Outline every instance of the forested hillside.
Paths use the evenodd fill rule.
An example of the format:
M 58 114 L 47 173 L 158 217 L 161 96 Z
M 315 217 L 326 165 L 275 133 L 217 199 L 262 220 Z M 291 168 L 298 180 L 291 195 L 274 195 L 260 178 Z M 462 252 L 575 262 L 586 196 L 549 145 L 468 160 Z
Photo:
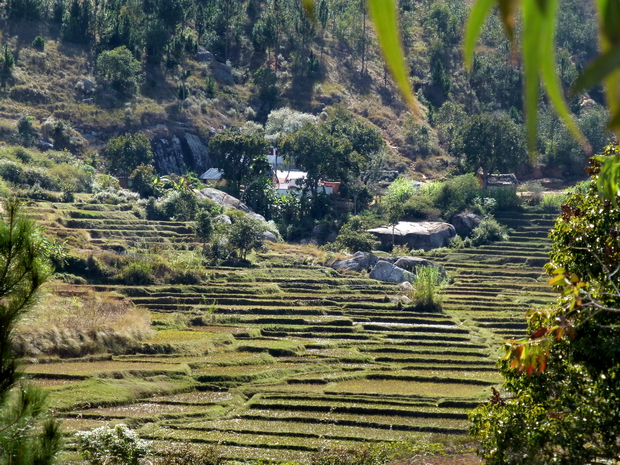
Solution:
M 523 130 L 520 58 L 511 52 L 496 17 L 486 24 L 472 74 L 464 73 L 460 45 L 468 5 L 462 0 L 429 1 L 400 0 L 400 20 L 412 84 L 426 109 L 423 121 L 412 117 L 403 104 L 383 66 L 363 1 L 321 0 L 316 3 L 316 22 L 311 21 L 298 0 L 10 0 L 2 4 L 2 90 L 0 138 L 7 143 L 29 145 L 46 138 L 58 149 L 66 149 L 96 165 L 108 139 L 125 132 L 144 132 L 152 139 L 189 131 L 207 141 L 220 126 L 240 126 L 248 122 L 264 125 L 271 110 L 286 106 L 324 118 L 331 107 L 339 104 L 379 129 L 388 144 L 393 168 L 433 177 L 475 169 L 462 163 L 461 154 L 480 149 L 481 142 L 474 137 L 481 129 L 512 134 L 511 145 L 518 145 L 516 155 L 496 168 L 516 170 L 515 162 L 528 161 L 521 143 Z M 574 0 L 562 1 L 558 34 L 558 65 L 565 89 L 569 88 L 578 72 L 596 53 L 595 19 L 592 5 Z M 555 116 L 543 104 L 540 117 L 539 163 L 555 167 L 547 175 L 580 176 L 586 157 Z M 601 93 L 597 88 L 588 95 L 573 96 L 570 101 L 580 126 L 597 151 L 606 141 Z

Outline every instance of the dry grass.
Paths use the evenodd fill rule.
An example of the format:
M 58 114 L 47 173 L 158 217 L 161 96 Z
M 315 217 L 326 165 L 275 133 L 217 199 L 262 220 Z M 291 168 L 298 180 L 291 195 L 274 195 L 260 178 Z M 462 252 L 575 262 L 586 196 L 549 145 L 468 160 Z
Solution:
M 122 353 L 153 334 L 150 324 L 150 316 L 147 310 L 135 306 L 129 301 L 108 293 L 96 292 L 88 288 L 77 288 L 70 285 L 54 284 L 48 288 L 48 294 L 19 326 L 14 345 L 17 355 L 30 357 L 44 355 L 66 357 L 75 357 L 104 352 Z

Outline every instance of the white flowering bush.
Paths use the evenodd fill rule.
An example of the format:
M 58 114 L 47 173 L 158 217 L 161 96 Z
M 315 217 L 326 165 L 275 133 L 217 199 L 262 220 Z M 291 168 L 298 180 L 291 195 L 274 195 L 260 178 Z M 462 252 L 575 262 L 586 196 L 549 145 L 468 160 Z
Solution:
M 93 465 L 138 465 L 141 458 L 145 457 L 150 451 L 150 442 L 140 439 L 135 431 L 123 424 L 119 424 L 113 427 L 104 426 L 88 431 L 82 431 L 75 434 L 78 442 L 78 448 L 81 453 L 83 458 Z

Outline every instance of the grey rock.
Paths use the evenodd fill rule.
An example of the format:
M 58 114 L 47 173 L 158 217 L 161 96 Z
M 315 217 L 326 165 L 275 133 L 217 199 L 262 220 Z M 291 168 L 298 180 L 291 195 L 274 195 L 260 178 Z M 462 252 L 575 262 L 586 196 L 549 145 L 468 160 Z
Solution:
M 196 60 L 199 62 L 210 62 L 214 61 L 214 55 L 203 47 L 198 47 L 198 50 L 196 56 Z
M 399 284 L 401 291 L 405 292 L 409 292 L 413 290 L 413 286 L 409 281 L 405 281 Z
M 451 224 L 439 222 L 399 222 L 394 228 L 388 226 L 367 230 L 376 236 L 381 242 L 382 246 L 387 247 L 392 244 L 392 234 L 394 230 L 394 243 L 397 245 L 406 245 L 412 249 L 419 249 L 428 250 L 448 246 L 450 239 L 456 235 L 456 230 Z
M 369 276 L 371 278 L 382 282 L 399 283 L 412 280 L 414 276 L 413 274 L 386 261 L 379 260 L 374 267 Z
M 269 231 L 265 231 L 263 234 L 264 241 L 265 240 L 271 242 L 278 242 L 278 237 L 273 232 Z
M 92 104 L 94 103 L 94 99 L 92 98 L 85 98 L 87 99 L 83 99 L 82 102 L 86 104 Z
M 158 173 L 163 174 L 169 174 L 173 173 L 181 175 L 185 173 L 185 166 L 182 146 L 179 138 L 174 136 L 170 139 L 158 139 L 151 142 L 154 156 L 154 165 Z
M 398 257 L 397 261 L 393 263 L 396 266 L 402 268 L 415 274 L 418 267 L 423 266 L 435 266 L 432 262 L 423 258 L 417 257 L 406 256 L 404 257 Z
M 467 213 L 463 212 L 458 214 L 453 215 L 451 222 L 455 229 L 457 234 L 462 237 L 469 236 L 474 228 L 478 226 L 482 219 L 482 218 L 477 215 L 473 213 Z
M 234 86 L 235 84 L 232 74 L 226 72 L 225 70 L 221 69 L 213 69 L 212 73 L 215 80 L 220 83 L 229 86 Z
M 252 218 L 262 222 L 267 222 L 263 216 L 256 213 L 245 204 L 238 199 L 217 189 L 211 188 L 206 188 L 199 191 L 195 191 L 198 197 L 202 199 L 210 199 L 227 209 L 234 208 L 242 211 Z
M 225 215 L 221 214 L 223 215 L 219 215 L 215 218 L 216 222 L 218 222 L 222 224 L 231 225 L 232 223 L 232 222 L 230 218 L 228 215 Z
M 207 146 L 198 135 L 189 133 L 185 133 L 182 141 L 185 157 L 186 164 L 192 168 L 196 173 L 201 173 L 213 167 L 213 164 L 211 160 Z
M 90 79 L 85 77 L 81 77 L 76 83 L 76 87 L 81 89 L 83 92 L 87 93 L 93 91 L 95 86 L 94 82 Z
M 354 271 L 359 272 L 370 269 L 374 265 L 377 263 L 378 258 L 374 254 L 367 252 L 356 252 L 352 258 L 345 260 L 337 261 L 332 264 L 332 268 L 338 271 Z

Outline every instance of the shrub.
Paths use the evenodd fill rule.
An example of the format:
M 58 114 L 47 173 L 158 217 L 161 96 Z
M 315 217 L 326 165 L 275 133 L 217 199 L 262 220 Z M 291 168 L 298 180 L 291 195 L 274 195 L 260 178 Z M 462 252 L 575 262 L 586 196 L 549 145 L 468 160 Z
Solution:
M 539 181 L 527 181 L 519 187 L 519 191 L 523 193 L 527 194 L 527 199 L 530 204 L 535 205 L 539 204 L 543 197 L 544 189 L 542 185 Z
M 132 95 L 135 91 L 139 83 L 139 74 L 141 69 L 141 65 L 139 61 L 135 59 L 131 51 L 124 46 L 120 46 L 110 51 L 102 51 L 97 58 L 96 65 L 96 72 L 97 78 L 112 86 L 115 89 Z
M 179 444 L 181 445 L 168 446 L 159 453 L 159 457 L 155 463 L 166 465 L 223 465 L 225 461 L 220 451 L 214 446 L 193 449 L 187 444 Z
M 45 40 L 40 36 L 36 36 L 32 43 L 32 45 L 33 47 L 42 51 L 44 50 L 45 46 Z
M 433 202 L 436 208 L 440 210 L 444 218 L 449 218 L 454 214 L 459 212 L 470 206 L 475 198 L 480 192 L 478 180 L 473 173 L 457 176 L 447 180 L 434 190 L 433 195 Z
M 421 192 L 413 196 L 406 201 L 403 207 L 403 216 L 408 219 L 427 220 L 435 220 L 439 219 L 441 215 L 441 211 L 434 206 L 432 198 Z
M 36 139 L 38 135 L 37 131 L 33 123 L 36 119 L 32 116 L 25 116 L 20 117 L 17 123 L 17 127 L 21 142 L 24 146 L 31 146 Z
M 124 284 L 129 285 L 146 285 L 154 283 L 153 271 L 153 267 L 151 263 L 144 261 L 135 261 L 123 267 L 120 277 Z
M 135 134 L 127 133 L 111 139 L 105 151 L 106 159 L 110 172 L 116 173 L 131 174 L 139 165 L 150 165 L 153 161 L 154 157 L 148 137 L 143 134 Z
M 340 447 L 320 450 L 313 455 L 310 461 L 311 465 L 381 465 L 389 463 L 389 456 L 385 447 L 377 446 L 371 447 L 362 447 L 355 449 L 351 449 Z
M 376 248 L 379 243 L 371 233 L 366 232 L 366 228 L 362 220 L 359 216 L 354 216 L 346 223 L 342 227 L 335 241 L 330 248 L 337 250 L 345 250 L 353 253 L 358 251 L 365 252 L 370 252 Z
M 123 424 L 119 424 L 113 427 L 103 426 L 90 431 L 80 431 L 76 433 L 76 438 L 78 442 L 78 448 L 86 461 L 93 465 L 138 465 L 141 458 L 146 456 L 149 452 L 150 446 L 149 442 L 139 439 L 135 431 L 132 430 Z
M 542 198 L 538 206 L 543 212 L 548 213 L 559 213 L 563 204 L 567 201 L 568 195 L 566 194 L 550 194 L 543 197 Z
M 416 310 L 432 312 L 440 311 L 442 307 L 442 299 L 438 291 L 438 287 L 444 282 L 444 275 L 437 266 L 424 266 L 417 269 L 412 283 L 414 288 L 412 292 L 412 307 Z
M 515 189 L 508 187 L 503 187 L 494 189 L 485 191 L 485 196 L 496 200 L 495 210 L 500 211 L 509 211 L 518 209 L 521 205 L 522 202 Z
M 491 243 L 497 241 L 503 241 L 508 239 L 508 232 L 506 227 L 493 218 L 485 218 L 480 223 L 472 232 L 470 238 L 473 245 L 477 246 Z

